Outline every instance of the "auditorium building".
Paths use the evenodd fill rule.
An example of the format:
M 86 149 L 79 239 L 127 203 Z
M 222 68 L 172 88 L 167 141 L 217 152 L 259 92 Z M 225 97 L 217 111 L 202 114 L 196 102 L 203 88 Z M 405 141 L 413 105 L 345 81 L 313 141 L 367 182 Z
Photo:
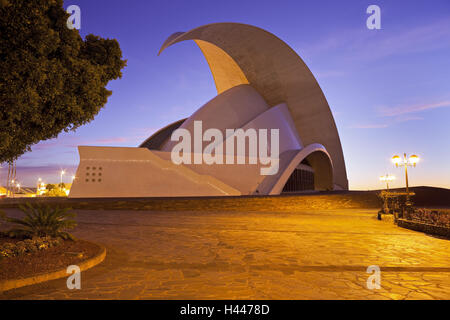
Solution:
M 159 130 L 137 147 L 101 147 L 79 146 L 80 161 L 69 197 L 76 198 L 117 197 L 168 197 L 201 196 L 275 195 L 283 193 L 319 190 L 348 190 L 348 182 L 342 149 L 336 125 L 324 94 L 310 70 L 294 50 L 274 35 L 257 27 L 236 23 L 217 23 L 199 27 L 184 33 L 178 32 L 169 37 L 162 46 L 159 54 L 178 42 L 192 40 L 199 46 L 209 65 L 217 88 L 217 96 L 202 106 L 188 118 L 179 120 Z M 195 125 L 201 122 L 203 130 L 213 129 L 223 134 L 223 141 L 213 141 L 217 145 L 226 144 L 232 137 L 226 135 L 226 129 L 259 130 L 276 130 L 279 139 L 276 146 L 269 140 L 267 147 L 272 153 L 277 149 L 277 170 L 272 174 L 261 174 L 264 164 L 248 158 L 231 163 L 174 163 L 172 153 L 178 142 L 173 139 L 176 132 L 196 134 Z M 208 143 L 202 141 L 201 151 Z

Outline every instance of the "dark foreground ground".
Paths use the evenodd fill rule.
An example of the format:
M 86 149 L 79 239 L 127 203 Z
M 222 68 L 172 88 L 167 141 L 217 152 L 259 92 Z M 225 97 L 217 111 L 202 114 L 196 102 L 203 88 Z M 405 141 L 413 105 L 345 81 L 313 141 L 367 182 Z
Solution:
M 375 220 L 377 209 L 358 209 L 354 198 L 319 199 L 312 197 L 290 197 L 258 198 L 248 201 L 241 199 L 224 199 L 223 203 L 215 199 L 177 200 L 170 210 L 157 210 L 154 202 L 150 204 L 152 210 L 102 210 L 77 210 L 79 225 L 74 233 L 78 237 L 105 245 L 108 251 L 106 260 L 100 265 L 82 274 L 82 290 L 68 291 L 65 279 L 10 291 L 0 295 L 4 299 L 450 299 L 450 241 L 397 227 L 390 222 Z M 381 273 L 381 289 L 369 289 L 367 267 L 379 266 Z M 19 215 L 15 209 L 5 209 L 9 215 Z M 146 200 L 155 201 L 162 207 L 168 201 Z

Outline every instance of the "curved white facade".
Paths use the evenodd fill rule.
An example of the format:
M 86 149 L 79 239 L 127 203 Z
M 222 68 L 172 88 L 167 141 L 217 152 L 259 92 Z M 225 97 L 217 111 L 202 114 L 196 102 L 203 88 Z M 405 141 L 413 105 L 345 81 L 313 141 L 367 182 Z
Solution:
M 268 194 L 278 194 L 284 191 L 348 189 L 348 185 L 339 136 L 326 100 L 315 79 L 298 55 L 283 42 L 270 33 L 252 26 L 230 23 L 220 23 L 201 27 L 186 33 L 175 33 L 164 43 L 161 52 L 169 46 L 182 40 L 194 40 L 199 45 L 211 68 L 218 92 L 217 96 L 196 111 L 188 118 L 168 125 L 143 142 L 139 148 L 79 147 L 80 163 L 69 197 L 139 197 L 210 196 Z M 246 145 L 245 154 L 237 155 L 238 147 L 226 148 L 235 140 L 237 133 L 230 135 L 228 129 L 261 132 L 277 132 L 279 140 L 267 141 L 266 157 L 258 153 L 259 163 L 250 153 L 251 145 Z M 179 132 L 187 133 L 194 138 L 188 142 L 191 151 L 179 153 L 192 161 L 179 164 L 174 163 L 173 152 L 181 141 L 172 138 Z M 226 162 L 209 164 L 196 161 L 203 158 L 197 150 L 206 150 L 213 145 L 215 157 L 222 153 Z M 213 128 L 218 135 L 210 141 L 196 141 L 199 122 L 203 131 Z M 272 154 L 278 154 L 275 174 L 262 175 L 264 168 Z M 265 146 L 258 143 L 258 152 Z

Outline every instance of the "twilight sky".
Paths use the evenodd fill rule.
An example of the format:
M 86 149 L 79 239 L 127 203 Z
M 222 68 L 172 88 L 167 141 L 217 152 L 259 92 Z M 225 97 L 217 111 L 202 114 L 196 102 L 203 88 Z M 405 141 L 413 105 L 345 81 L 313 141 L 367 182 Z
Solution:
M 48 182 L 59 182 L 59 170 L 64 168 L 69 172 L 64 181 L 69 182 L 79 161 L 77 145 L 110 146 L 137 146 L 159 128 L 189 115 L 217 94 L 209 68 L 199 49 L 194 42 L 182 42 L 170 48 L 157 58 L 158 50 L 167 37 L 177 31 L 185 31 L 212 22 L 239 22 L 254 25 L 267 30 L 282 39 L 300 55 L 317 79 L 333 112 L 342 143 L 351 189 L 377 189 L 383 187 L 378 178 L 387 173 L 398 176 L 393 186 L 404 186 L 403 170 L 394 168 L 390 161 L 393 154 L 418 154 L 422 159 L 417 168 L 410 170 L 410 185 L 429 185 L 450 188 L 450 0 L 420 1 L 402 0 L 302 1 L 229 0 L 225 1 L 171 0 L 164 1 L 142 0 L 66 0 L 64 7 L 74 4 L 81 8 L 81 33 L 83 37 L 89 33 L 118 40 L 128 64 L 121 80 L 112 81 L 107 87 L 114 92 L 105 107 L 92 122 L 71 133 L 62 133 L 57 139 L 41 142 L 33 147 L 33 151 L 22 156 L 18 162 L 18 177 L 23 185 L 34 186 L 39 177 Z M 367 7 L 373 3 L 381 7 L 381 30 L 370 30 L 366 28 Z M 4 164 L 0 173 L 1 185 L 6 178 L 6 169 Z

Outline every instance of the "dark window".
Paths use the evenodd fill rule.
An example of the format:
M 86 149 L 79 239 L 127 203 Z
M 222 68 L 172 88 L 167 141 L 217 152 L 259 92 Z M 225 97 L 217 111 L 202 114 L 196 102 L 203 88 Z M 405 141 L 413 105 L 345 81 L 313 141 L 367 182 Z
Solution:
M 314 190 L 314 173 L 310 171 L 299 169 L 295 169 L 289 178 L 287 182 L 284 187 L 282 192 L 295 192 L 309 190 Z

